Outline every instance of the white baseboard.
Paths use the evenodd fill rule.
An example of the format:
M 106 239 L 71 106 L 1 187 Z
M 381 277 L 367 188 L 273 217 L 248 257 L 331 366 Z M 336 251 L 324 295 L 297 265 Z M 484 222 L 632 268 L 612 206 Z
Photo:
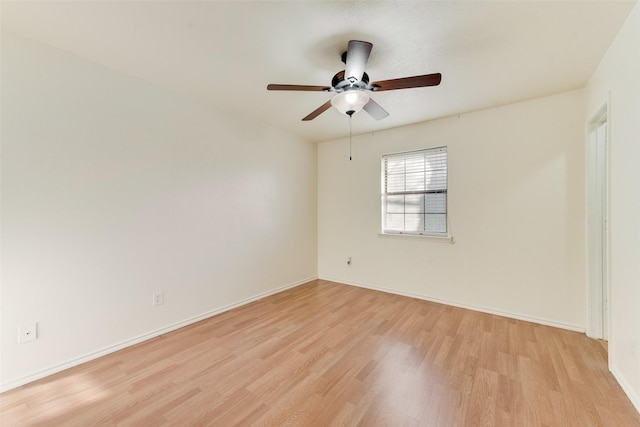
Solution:
M 0 393 L 7 391 L 65 370 L 140 343 L 211 317 L 266 297 L 298 286 L 317 279 L 317 276 L 309 278 L 285 285 L 277 288 L 236 302 L 201 314 L 167 326 L 132 338 L 84 355 L 67 361 L 23 377 L 4 383 L 0 385 Z
M 339 279 L 327 277 L 319 277 L 320 280 L 325 280 L 368 289 L 409 297 L 461 308 L 500 316 L 529 322 L 568 330 L 578 332 L 585 333 L 585 326 L 575 325 L 534 317 L 482 307 L 464 304 L 453 301 L 407 292 L 366 284 L 346 281 Z
M 610 370 L 616 380 L 630 400 L 638 412 L 640 413 L 640 398 L 626 380 L 624 376 L 620 372 L 615 365 L 610 365 Z

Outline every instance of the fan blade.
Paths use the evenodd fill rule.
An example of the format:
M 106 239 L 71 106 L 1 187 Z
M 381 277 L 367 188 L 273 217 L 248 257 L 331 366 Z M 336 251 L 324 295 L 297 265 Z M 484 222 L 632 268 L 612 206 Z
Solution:
M 441 73 L 435 73 L 433 74 L 423 75 L 403 78 L 393 79 L 382 81 L 374 82 L 370 84 L 374 91 L 392 90 L 401 89 L 422 87 L 439 85 L 441 81 Z
M 372 117 L 377 120 L 385 119 L 390 114 L 370 97 L 368 103 L 364 105 L 363 109 Z
M 311 113 L 302 119 L 302 121 L 308 121 L 312 120 L 328 109 L 332 106 L 331 101 L 332 100 L 329 100 Z
M 329 91 L 333 88 L 325 86 L 299 85 L 277 84 L 270 84 L 267 86 L 267 90 L 272 90 L 295 91 Z
M 365 70 L 365 67 L 372 49 L 372 43 L 355 40 L 351 40 L 348 44 L 346 59 L 345 78 L 347 80 L 352 84 L 361 80 Z

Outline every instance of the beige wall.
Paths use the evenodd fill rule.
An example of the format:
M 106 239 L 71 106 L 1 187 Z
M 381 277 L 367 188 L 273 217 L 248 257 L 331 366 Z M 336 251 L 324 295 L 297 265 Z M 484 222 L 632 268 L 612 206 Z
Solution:
M 321 143 L 318 148 L 318 273 L 320 277 L 395 292 L 583 331 L 586 323 L 584 143 L 585 132 L 583 91 L 576 91 L 507 106 L 356 137 L 353 141 L 353 162 L 348 159 L 348 139 Z M 438 146 L 448 146 L 449 166 L 449 219 L 456 244 L 416 237 L 380 237 L 380 158 L 381 154 Z M 354 130 L 358 120 L 370 120 L 364 115 L 354 116 Z M 347 267 L 346 258 L 350 256 L 353 264 Z
M 316 277 L 316 145 L 271 128 L 212 110 L 176 94 L 65 53 L 9 34 L 2 34 L 2 203 L 1 374 L 2 388 L 8 388 L 146 338 L 246 300 Z M 16 344 L 17 327 L 37 320 L 40 334 L 36 343 Z M 165 291 L 165 305 L 152 308 L 152 293 L 157 290 Z
M 610 100 L 609 108 L 609 218 L 610 240 L 610 320 L 609 361 L 611 369 L 640 412 L 640 166 L 640 28 L 640 6 L 636 5 L 592 77 L 586 89 L 587 107 L 585 121 L 590 121 L 599 109 Z

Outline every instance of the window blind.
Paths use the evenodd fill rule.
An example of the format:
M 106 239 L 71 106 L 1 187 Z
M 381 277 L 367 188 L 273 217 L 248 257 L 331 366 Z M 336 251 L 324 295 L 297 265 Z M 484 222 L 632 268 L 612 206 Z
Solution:
M 392 154 L 382 156 L 382 233 L 426 235 L 447 235 L 447 150 L 445 146 L 431 149 Z

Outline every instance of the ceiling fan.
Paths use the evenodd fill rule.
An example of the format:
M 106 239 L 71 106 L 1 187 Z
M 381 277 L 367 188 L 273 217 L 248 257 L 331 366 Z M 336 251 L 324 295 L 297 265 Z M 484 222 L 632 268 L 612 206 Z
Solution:
M 312 91 L 333 92 L 337 94 L 331 99 L 302 119 L 302 121 L 311 121 L 332 106 L 341 112 L 350 116 L 363 109 L 377 121 L 386 117 L 390 114 L 371 98 L 368 92 L 376 92 L 380 91 L 433 86 L 440 85 L 442 75 L 438 73 L 379 81 L 370 83 L 368 75 L 364 70 L 373 46 L 370 42 L 351 40 L 348 44 L 347 51 L 343 53 L 342 60 L 346 65 L 344 70 L 334 75 L 330 86 L 297 85 L 283 84 L 268 84 L 267 90 L 300 91 Z

